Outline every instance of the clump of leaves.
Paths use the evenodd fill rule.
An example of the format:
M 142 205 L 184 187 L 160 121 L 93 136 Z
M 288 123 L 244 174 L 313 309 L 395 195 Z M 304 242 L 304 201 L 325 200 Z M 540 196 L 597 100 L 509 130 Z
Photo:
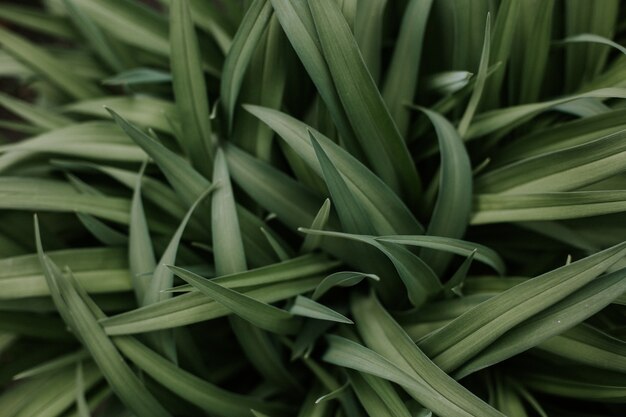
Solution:
M 59 416 L 300 416 L 438 416 L 445 417 L 626 416 L 626 49 L 626 8 L 617 0 L 463 0 L 161 0 L 149 6 L 138 0 L 44 0 L 38 7 L 4 2 L 0 6 L 1 141 L 0 173 L 0 417 Z

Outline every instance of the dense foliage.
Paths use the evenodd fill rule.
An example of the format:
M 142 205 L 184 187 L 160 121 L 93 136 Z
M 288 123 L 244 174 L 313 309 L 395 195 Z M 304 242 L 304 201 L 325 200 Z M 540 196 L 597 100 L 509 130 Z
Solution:
M 0 417 L 129 416 L 469 417 L 591 417 L 626 416 L 626 66 L 626 4 L 611 0 L 166 0 L 150 4 L 134 0 L 44 0 L 39 4 L 0 3 L 0 258 Z

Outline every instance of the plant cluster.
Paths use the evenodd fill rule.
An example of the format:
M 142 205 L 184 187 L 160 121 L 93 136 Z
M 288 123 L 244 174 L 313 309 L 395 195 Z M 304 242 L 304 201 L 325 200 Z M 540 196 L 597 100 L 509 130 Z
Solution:
M 165 417 L 170 416 L 265 417 L 499 417 L 605 417 L 626 415 L 626 50 L 626 7 L 617 0 L 162 0 L 150 4 L 136 0 L 43 0 L 35 6 L 5 2 L 0 3 L 0 237 L 0 417 Z

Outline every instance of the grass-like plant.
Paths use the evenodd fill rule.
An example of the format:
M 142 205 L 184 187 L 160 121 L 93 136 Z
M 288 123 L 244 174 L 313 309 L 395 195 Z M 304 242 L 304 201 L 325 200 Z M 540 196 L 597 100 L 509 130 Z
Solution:
M 626 53 L 626 7 L 617 0 L 162 0 L 149 5 L 138 0 L 43 0 L 39 6 L 0 3 L 1 148 L 0 152 L 0 417 L 118 416 L 315 417 L 534 417 L 626 416 Z

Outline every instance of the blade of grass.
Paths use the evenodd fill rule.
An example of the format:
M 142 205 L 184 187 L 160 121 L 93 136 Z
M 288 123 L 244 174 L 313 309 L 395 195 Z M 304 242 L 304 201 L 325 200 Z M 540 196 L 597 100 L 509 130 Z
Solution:
M 410 206 L 416 205 L 421 183 L 403 139 L 388 111 L 379 92 L 364 63 L 350 29 L 337 4 L 331 0 L 318 0 L 309 4 L 324 56 L 339 96 L 361 146 L 374 170 L 389 187 L 407 200 Z
M 110 41 L 92 19 L 78 7 L 76 5 L 73 0 L 64 0 L 63 3 L 68 13 L 71 20 L 84 38 L 94 51 L 110 69 L 118 72 L 123 70 L 125 65 L 122 59 Z
M 90 100 L 79 101 L 67 105 L 62 108 L 67 112 L 73 113 L 110 120 L 111 116 L 104 106 L 109 107 L 124 115 L 125 118 L 131 122 L 146 127 L 150 127 L 168 133 L 173 133 L 172 123 L 177 123 L 178 114 L 176 112 L 176 108 L 173 102 L 147 96 L 136 95 L 128 97 L 123 96 L 119 97 L 107 97 Z
M 223 305 L 229 310 L 258 327 L 279 334 L 287 334 L 295 332 L 300 327 L 300 322 L 294 318 L 294 316 L 285 310 L 279 309 L 242 293 L 230 289 L 185 270 L 177 267 L 170 266 L 169 268 L 178 276 L 193 286 L 199 291 Z
M 496 132 L 505 133 L 522 123 L 531 119 L 537 115 L 556 106 L 581 98 L 626 98 L 626 90 L 622 88 L 606 88 L 586 92 L 581 94 L 572 95 L 548 101 L 497 109 L 482 113 L 475 118 L 467 133 L 465 139 L 470 140 Z
M 362 159 L 363 151 L 353 132 L 334 85 L 330 72 L 322 54 L 321 47 L 311 13 L 306 2 L 298 0 L 281 1 L 277 0 L 270 0 L 275 13 L 291 44 L 315 85 L 338 129 L 342 138 L 342 142 L 348 151 L 357 158 Z
M 448 252 L 463 256 L 469 256 L 475 252 L 475 259 L 490 266 L 501 275 L 505 275 L 506 267 L 504 260 L 493 250 L 483 245 L 461 240 L 436 236 L 420 236 L 401 235 L 397 236 L 385 236 L 377 237 L 376 240 L 405 245 L 408 245 Z
M 0 43 L 6 51 L 14 56 L 34 72 L 38 74 L 44 79 L 49 81 L 70 96 L 76 99 L 86 99 L 98 96 L 101 94 L 98 88 L 87 81 L 68 70 L 62 62 L 52 55 L 26 39 L 0 27 Z
M 163 16 L 154 10 L 143 4 L 126 0 L 112 0 L 105 3 L 95 0 L 72 0 L 81 8 L 103 29 L 116 38 L 141 50 L 145 50 L 161 56 L 168 55 L 170 51 L 170 47 L 167 37 L 167 28 L 166 21 Z M 120 32 L 119 28 L 126 28 Z
M 427 235 L 457 238 L 462 237 L 468 224 L 471 209 L 472 181 L 472 171 L 468 154 L 461 138 L 452 125 L 442 116 L 427 109 L 423 110 L 435 127 L 439 143 L 441 159 L 441 164 L 439 180 L 439 191 L 429 226 L 427 230 Z M 450 259 L 445 253 L 422 250 L 420 254 L 436 273 L 442 273 Z M 488 49 L 488 41 L 486 43 Z
M 574 192 L 523 194 L 506 195 L 500 194 L 480 194 L 475 197 L 474 210 L 471 221 L 473 225 L 490 223 L 513 222 L 542 221 L 571 219 L 604 215 L 623 212 L 626 208 L 626 193 L 622 191 L 582 191 Z
M 130 269 L 135 297 L 139 305 L 142 305 L 145 298 L 145 294 L 149 284 L 147 281 L 156 268 L 156 261 L 142 202 L 141 191 L 143 176 L 147 164 L 144 162 L 138 176 L 133 194 L 131 208 L 129 233 L 128 256 Z
M 377 276 L 372 274 L 367 274 L 359 272 L 345 271 L 337 272 L 326 277 L 317 287 L 312 297 L 315 300 L 319 299 L 323 295 L 335 286 L 346 287 L 357 285 L 365 278 L 369 278 L 375 281 L 379 281 L 381 279 Z
M 170 35 L 171 51 L 170 62 L 173 80 L 173 88 L 183 136 L 179 140 L 196 169 L 207 177 L 211 172 L 213 156 L 213 142 L 205 80 L 202 68 L 198 42 L 192 21 L 188 2 L 181 0 L 173 0 L 170 9 Z
M 623 171 L 623 160 L 626 149 L 626 130 L 620 131 L 587 143 L 564 149 L 541 154 L 509 164 L 481 175 L 476 181 L 476 187 L 478 192 L 513 194 L 566 191 L 582 187 L 612 176 Z
M 44 254 L 37 221 L 35 217 L 35 225 L 38 254 L 43 270 L 53 298 L 62 317 L 80 339 L 92 356 L 94 360 L 113 389 L 121 400 L 140 417 L 145 416 L 166 416 L 170 415 L 147 390 L 137 377 L 124 362 L 121 356 L 111 341 L 106 335 L 89 308 L 80 297 L 72 282 L 67 280 L 55 264 Z
M 13 97 L 6 94 L 0 93 L 0 105 L 34 125 L 47 130 L 52 130 L 67 126 L 72 123 L 72 121 L 50 109 L 43 108 Z
M 320 208 L 313 221 L 311 224 L 310 229 L 321 230 L 325 228 L 329 217 L 331 206 L 330 199 L 326 199 Z M 311 235 L 307 235 L 304 240 L 302 244 L 300 249 L 300 253 L 306 253 L 314 251 L 320 245 L 322 238 L 321 236 Z
M 255 0 L 251 5 L 246 14 L 234 38 L 225 60 L 223 72 L 223 76 L 220 86 L 220 94 L 223 105 L 226 111 L 227 121 L 229 130 L 232 130 L 234 117 L 234 112 L 237 99 L 245 73 L 257 46 L 270 21 L 272 14 L 272 6 L 268 0 Z
M 394 243 L 379 241 L 373 236 L 326 231 L 317 231 L 300 228 L 300 231 L 305 233 L 318 234 L 324 236 L 341 238 L 363 243 L 374 247 L 384 254 L 393 264 L 406 289 L 408 297 L 412 304 L 416 307 L 422 305 L 428 298 L 432 297 L 441 290 L 441 285 L 439 279 L 429 267 L 418 257 L 401 246 Z
M 330 308 L 306 297 L 298 295 L 295 300 L 289 311 L 292 314 L 299 316 L 307 317 L 315 319 L 324 320 L 341 323 L 354 324 L 351 320 L 341 314 Z
M 276 403 L 269 403 L 250 396 L 246 396 L 229 392 L 198 377 L 182 369 L 142 344 L 134 338 L 128 337 L 115 337 L 113 341 L 120 351 L 141 369 L 164 386 L 181 397 L 211 414 L 224 417 L 249 417 L 251 408 L 264 411 L 272 414 L 282 412 L 284 413 L 285 407 Z
M 406 107 L 406 103 L 412 103 L 416 91 L 426 26 L 433 0 L 410 0 L 404 12 L 400 30 L 382 90 L 382 96 L 400 132 L 405 138 L 408 133 L 410 114 Z
M 370 0 L 358 5 L 356 9 L 356 13 L 354 25 L 354 35 L 367 68 L 373 79 L 376 83 L 380 78 L 381 57 L 382 49 L 382 30 L 384 18 L 384 13 L 387 0 Z
M 455 376 L 460 379 L 470 374 L 516 355 L 530 348 L 538 345 L 582 322 L 607 306 L 620 294 L 626 290 L 626 270 L 623 269 L 598 278 L 594 281 L 563 300 L 538 314 L 508 332 L 497 340 L 486 349 L 459 369 Z
M 485 348 L 508 330 L 564 299 L 564 298 L 587 285 L 617 261 L 623 257 L 626 252 L 626 245 L 622 244 L 554 270 L 520 284 L 482 303 L 459 317 L 438 331 L 420 341 L 419 346 L 444 370 L 451 371 L 463 364 L 467 360 Z
M 232 313 L 228 308 L 197 291 L 189 293 L 149 306 L 117 315 L 102 321 L 108 334 L 113 335 L 144 333 L 150 331 L 176 327 L 226 316 Z M 265 303 L 271 303 L 287 299 L 313 290 L 321 281 L 322 277 L 310 277 L 241 291 L 240 295 Z M 285 314 L 279 313 L 279 315 L 286 318 Z
M 376 232 L 381 234 L 396 233 L 422 233 L 422 227 L 404 203 L 374 174 L 334 142 L 305 124 L 283 113 L 273 110 L 256 106 L 245 106 L 245 108 L 273 129 L 302 159 L 306 164 L 321 176 L 323 175 L 322 168 L 318 160 L 310 139 L 309 131 L 314 134 L 320 146 L 337 169 L 341 173 L 351 192 L 367 212 L 369 217 L 376 227 Z M 393 215 L 390 214 L 393 209 Z
M 491 16 L 488 12 L 485 27 L 483 46 L 481 57 L 475 80 L 475 84 L 467 106 L 460 121 L 457 129 L 461 138 L 465 137 L 469 126 L 476 111 L 480 103 L 487 78 L 490 59 L 491 37 Z

